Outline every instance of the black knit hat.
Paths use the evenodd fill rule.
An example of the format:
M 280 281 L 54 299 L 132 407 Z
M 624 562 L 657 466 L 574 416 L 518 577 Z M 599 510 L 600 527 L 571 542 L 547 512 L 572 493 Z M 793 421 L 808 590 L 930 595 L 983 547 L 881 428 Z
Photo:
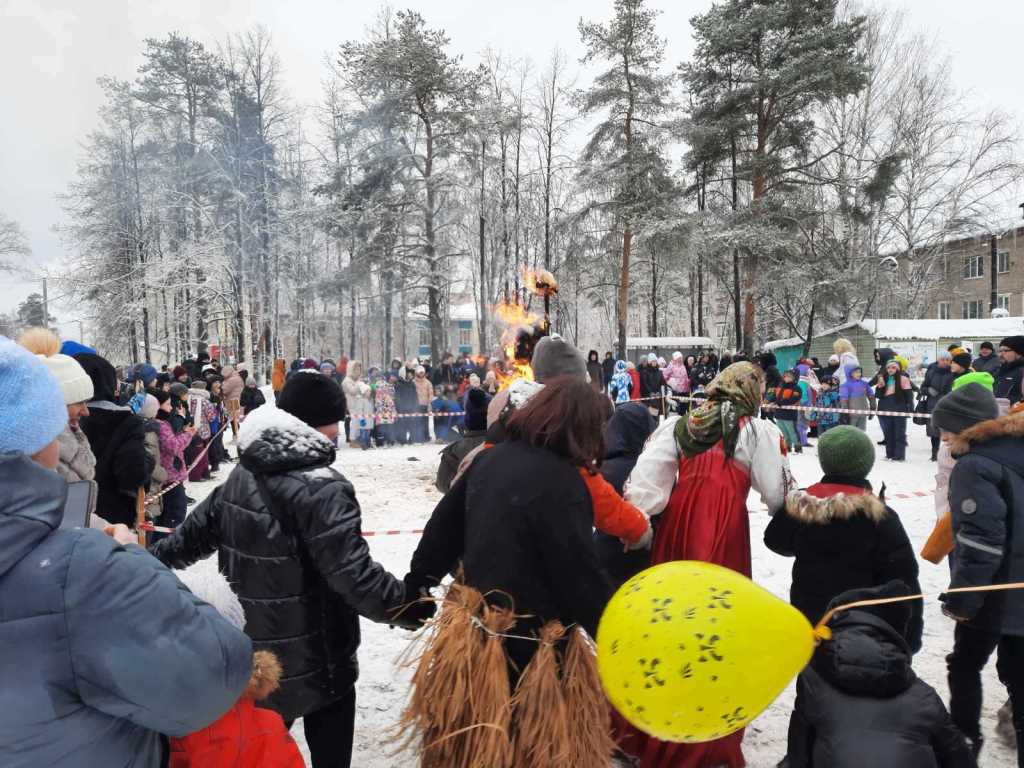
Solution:
M 951 392 L 939 400 L 932 414 L 932 424 L 935 428 L 954 433 L 959 433 L 978 423 L 998 417 L 998 407 L 992 392 L 980 384 L 972 382 Z
M 986 349 L 994 351 L 994 345 L 989 341 L 983 341 L 980 345 L 980 349 Z
M 330 378 L 316 371 L 309 370 L 295 374 L 289 378 L 280 396 L 278 407 L 298 418 L 308 425 L 315 428 L 342 421 L 345 415 L 345 398 L 338 384 Z
M 962 368 L 967 369 L 971 367 L 972 363 L 972 359 L 970 354 L 966 352 L 962 352 L 952 356 L 952 361 Z
M 1019 335 L 1007 337 L 1000 341 L 1000 347 L 1005 347 L 1020 355 L 1024 355 L 1024 336 Z
M 486 394 L 482 390 L 473 388 L 467 393 L 465 411 L 466 409 L 465 422 L 466 429 L 470 431 L 484 431 L 487 427 L 487 412 L 488 402 Z

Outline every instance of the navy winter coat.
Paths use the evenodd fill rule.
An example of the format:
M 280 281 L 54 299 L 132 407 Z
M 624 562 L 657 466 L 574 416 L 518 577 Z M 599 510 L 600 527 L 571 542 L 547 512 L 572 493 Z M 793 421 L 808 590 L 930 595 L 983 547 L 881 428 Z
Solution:
M 247 417 L 239 433 L 241 461 L 228 478 L 170 536 L 154 544 L 153 553 L 164 562 L 180 569 L 218 551 L 219 566 L 237 593 L 246 615 L 246 630 L 256 649 L 274 652 L 284 671 L 280 688 L 266 702 L 287 721 L 318 710 L 344 697 L 358 677 L 359 615 L 385 622 L 406 602 L 404 585 L 373 560 L 361 531 L 361 513 L 352 485 L 330 466 L 335 460 L 335 448 L 325 437 L 285 411 L 264 406 Z
M 953 588 L 1024 581 L 1024 414 L 1013 414 L 997 419 L 983 422 L 961 433 L 949 444 L 957 461 L 950 478 L 949 497 L 955 545 L 954 567 L 950 583 Z M 972 626 L 997 634 L 1024 636 L 1024 590 L 1013 590 L 984 593 L 952 593 L 942 596 L 948 611 L 955 616 L 969 620 Z
M 66 493 L 66 481 L 23 456 L 1 455 L 0 466 L 0 713 L 0 765 L 8 768 L 156 768 L 162 764 L 161 734 L 180 738 L 208 725 L 233 706 L 249 682 L 252 660 L 250 640 L 192 594 L 165 567 L 138 546 L 122 547 L 98 530 L 59 529 Z
M 628 403 L 617 408 L 605 430 L 606 452 L 600 471 L 602 475 L 621 496 L 627 480 L 640 455 L 647 440 L 657 427 L 658 422 L 645 405 L 637 403 Z M 628 552 L 623 552 L 623 544 L 618 538 L 596 530 L 593 537 L 600 561 L 616 588 L 634 575 L 650 565 L 650 551 L 646 549 Z
M 851 610 L 838 614 L 830 624 L 834 637 L 818 646 L 811 663 L 798 677 L 796 704 L 789 730 L 788 759 L 790 768 L 975 768 L 975 761 L 963 736 L 953 724 L 945 706 L 933 688 L 916 677 L 911 667 L 911 656 L 900 631 L 872 610 Z M 898 591 L 886 588 L 843 593 L 836 604 L 909 593 L 903 584 Z M 883 607 L 879 614 L 894 616 L 906 602 Z

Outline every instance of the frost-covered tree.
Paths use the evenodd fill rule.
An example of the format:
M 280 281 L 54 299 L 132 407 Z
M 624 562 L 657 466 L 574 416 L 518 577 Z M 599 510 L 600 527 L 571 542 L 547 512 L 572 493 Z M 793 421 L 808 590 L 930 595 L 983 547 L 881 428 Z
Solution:
M 23 267 L 23 259 L 31 253 L 28 241 L 24 231 L 17 221 L 9 218 L 0 211 L 0 271 L 7 272 L 13 272 L 20 271 Z
M 613 193 L 598 206 L 614 216 L 622 233 L 621 252 L 618 268 L 618 295 L 616 304 L 619 354 L 624 357 L 629 314 L 630 276 L 633 242 L 637 222 L 656 202 L 660 194 L 657 178 L 667 175 L 667 164 L 661 152 L 662 127 L 658 124 L 670 107 L 669 78 L 660 71 L 664 56 L 665 41 L 656 34 L 655 23 L 658 12 L 648 7 L 644 0 L 614 0 L 614 16 L 607 24 L 580 22 L 579 31 L 587 51 L 582 62 L 604 62 L 608 68 L 598 75 L 591 87 L 578 94 L 578 105 L 583 116 L 600 114 L 601 118 L 583 151 L 584 183 L 601 183 Z

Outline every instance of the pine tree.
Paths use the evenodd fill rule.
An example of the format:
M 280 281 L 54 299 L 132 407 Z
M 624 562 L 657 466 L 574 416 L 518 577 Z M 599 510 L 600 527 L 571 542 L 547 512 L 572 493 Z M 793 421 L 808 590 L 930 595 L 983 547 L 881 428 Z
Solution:
M 609 68 L 598 75 L 590 88 L 579 95 L 579 107 L 584 116 L 603 112 L 603 118 L 593 131 L 583 153 L 583 160 L 588 166 L 586 172 L 594 183 L 607 185 L 613 194 L 598 206 L 615 215 L 622 232 L 621 255 L 618 272 L 617 323 L 619 355 L 624 357 L 629 312 L 630 274 L 633 243 L 637 221 L 654 205 L 659 195 L 657 177 L 665 175 L 667 165 L 659 150 L 661 127 L 656 121 L 669 110 L 669 78 L 659 72 L 664 56 L 665 42 L 656 34 L 655 23 L 658 12 L 646 7 L 644 0 L 615 0 L 613 18 L 608 24 L 579 22 L 579 32 L 587 50 L 582 62 L 605 61 Z
M 709 124 L 702 155 L 718 160 L 729 158 L 735 165 L 735 173 L 750 185 L 753 209 L 758 210 L 769 195 L 782 189 L 814 164 L 817 158 L 810 157 L 815 137 L 814 111 L 824 102 L 857 93 L 866 82 L 866 70 L 856 48 L 864 27 L 864 17 L 836 20 L 837 0 L 725 0 L 692 20 L 696 42 L 694 61 L 682 68 L 687 87 L 698 107 L 693 122 Z M 755 311 L 759 253 L 756 247 L 747 251 L 744 297 L 743 340 L 745 351 L 752 352 L 756 324 Z

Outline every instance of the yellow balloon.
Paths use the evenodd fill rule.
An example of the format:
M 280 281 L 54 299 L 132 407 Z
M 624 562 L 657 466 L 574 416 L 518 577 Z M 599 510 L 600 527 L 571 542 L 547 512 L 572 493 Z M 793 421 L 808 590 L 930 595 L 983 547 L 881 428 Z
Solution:
M 602 684 L 613 705 L 631 724 L 662 741 L 696 743 L 720 738 L 749 725 L 809 662 L 816 644 L 812 627 L 799 611 L 733 570 L 700 561 L 674 561 L 651 567 L 629 580 L 613 595 L 600 621 L 597 638 L 597 661 Z

